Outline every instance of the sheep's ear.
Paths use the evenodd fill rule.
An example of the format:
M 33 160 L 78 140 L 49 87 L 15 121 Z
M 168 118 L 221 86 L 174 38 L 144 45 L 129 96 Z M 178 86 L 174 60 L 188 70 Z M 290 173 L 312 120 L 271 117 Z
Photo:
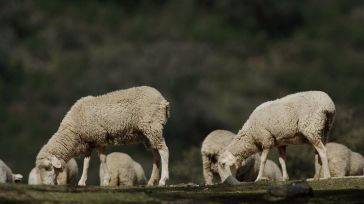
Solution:
M 57 168 L 61 168 L 61 161 L 59 159 L 54 156 L 51 157 L 51 162 L 54 167 Z

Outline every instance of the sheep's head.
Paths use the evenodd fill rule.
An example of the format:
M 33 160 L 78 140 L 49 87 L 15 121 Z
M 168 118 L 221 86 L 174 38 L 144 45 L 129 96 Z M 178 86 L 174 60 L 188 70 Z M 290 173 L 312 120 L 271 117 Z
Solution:
M 228 176 L 235 175 L 237 167 L 238 167 L 236 158 L 232 153 L 228 151 L 224 151 L 219 157 L 218 162 L 218 168 L 220 176 L 222 181 L 224 181 Z
M 13 174 L 13 182 L 16 183 L 20 183 L 23 177 L 21 174 Z
M 49 157 L 37 160 L 36 165 L 36 169 L 39 174 L 41 184 L 50 185 L 56 185 L 56 178 L 59 173 L 62 169 L 62 164 L 60 160 L 53 155 Z

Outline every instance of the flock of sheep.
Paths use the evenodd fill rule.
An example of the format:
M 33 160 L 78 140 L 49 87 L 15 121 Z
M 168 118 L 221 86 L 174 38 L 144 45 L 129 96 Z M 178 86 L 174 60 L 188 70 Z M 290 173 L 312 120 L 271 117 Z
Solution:
M 163 128 L 169 117 L 169 103 L 155 88 L 143 86 L 116 91 L 95 97 L 90 96 L 79 99 L 71 108 L 62 121 L 57 131 L 40 150 L 36 158 L 35 167 L 31 170 L 28 180 L 28 184 L 64 185 L 77 183 L 78 167 L 74 157 L 84 156 L 83 169 L 78 185 L 82 186 L 86 185 L 90 158 L 93 149 L 98 148 L 100 163 L 100 185 L 105 186 L 134 185 L 158 185 L 163 186 L 169 178 L 168 162 L 169 158 L 169 151 L 163 136 Z M 358 153 L 353 152 L 345 146 L 337 143 L 326 143 L 335 117 L 335 105 L 331 99 L 326 93 L 318 91 L 309 91 L 296 93 L 273 101 L 266 102 L 258 106 L 251 114 L 240 131 L 236 134 L 226 130 L 215 130 L 208 135 L 203 142 L 201 150 L 203 165 L 203 176 L 207 185 L 211 185 L 217 182 L 222 182 L 229 177 L 237 178 L 233 181 L 258 181 L 262 179 L 279 180 L 289 180 L 286 165 L 286 145 L 312 144 L 315 149 L 315 172 L 314 179 L 360 175 L 364 175 L 364 158 Z M 109 145 L 135 144 L 142 143 L 153 152 L 153 166 L 150 178 L 147 182 L 142 166 L 126 154 L 116 152 L 106 155 L 105 148 Z M 17 182 L 22 179 L 22 175 L 14 174 L 0 159 L 0 182 Z M 278 148 L 280 168 L 272 161 L 267 159 L 269 151 L 274 147 Z

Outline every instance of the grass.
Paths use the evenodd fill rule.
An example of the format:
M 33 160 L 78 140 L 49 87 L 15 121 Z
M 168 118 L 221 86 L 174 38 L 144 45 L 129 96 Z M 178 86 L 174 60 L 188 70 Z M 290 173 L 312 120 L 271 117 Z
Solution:
M 21 184 L 0 184 L 0 203 L 167 203 L 171 202 L 176 203 L 196 203 L 200 202 L 207 203 L 289 203 L 295 202 L 300 203 L 361 203 L 364 197 L 364 178 L 342 178 L 317 181 L 310 181 L 309 184 L 314 190 L 314 196 L 283 198 L 278 198 L 268 195 L 267 190 L 271 185 L 284 184 L 284 182 L 275 182 L 263 181 L 255 183 L 243 183 L 238 186 L 217 185 L 213 186 L 175 185 L 167 187 L 133 187 L 107 188 L 94 186 L 80 187 L 52 186 L 32 186 Z

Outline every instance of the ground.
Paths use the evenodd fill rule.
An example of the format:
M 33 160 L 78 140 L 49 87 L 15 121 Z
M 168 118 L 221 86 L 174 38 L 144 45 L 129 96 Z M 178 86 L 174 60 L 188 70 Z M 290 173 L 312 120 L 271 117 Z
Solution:
M 308 181 L 314 192 L 314 196 L 300 196 L 289 198 L 282 198 L 270 196 L 267 192 L 267 189 L 275 185 L 286 184 L 282 182 L 275 182 L 263 181 L 255 183 L 243 183 L 238 186 L 217 185 L 213 186 L 182 185 L 178 185 L 166 187 L 136 187 L 108 188 L 92 186 L 84 187 L 44 186 L 31 186 L 23 184 L 0 184 L 0 203 L 79 203 L 119 203 L 123 202 L 130 203 L 195 203 L 197 202 L 210 203 L 290 203 L 294 202 L 299 203 L 363 203 L 364 197 L 364 177 L 357 178 L 333 179 L 317 181 Z

